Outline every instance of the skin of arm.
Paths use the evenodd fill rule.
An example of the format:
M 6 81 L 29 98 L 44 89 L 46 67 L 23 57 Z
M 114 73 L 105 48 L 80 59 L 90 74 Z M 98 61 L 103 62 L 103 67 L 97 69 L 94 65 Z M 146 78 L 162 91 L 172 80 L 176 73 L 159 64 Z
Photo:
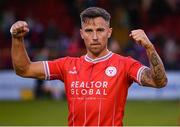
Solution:
M 138 44 L 145 48 L 145 50 L 146 50 L 150 65 L 150 68 L 145 68 L 142 73 L 140 78 L 141 84 L 141 85 L 150 87 L 161 88 L 166 86 L 168 81 L 167 78 L 164 66 L 162 61 L 155 49 L 153 45 L 148 38 L 143 30 L 139 29 L 137 30 L 135 30 L 131 31 L 130 37 Z
M 25 48 L 24 41 L 24 37 L 29 31 L 28 24 L 26 22 L 22 21 L 17 21 L 19 22 L 14 23 L 11 28 L 10 31 L 12 36 L 12 40 L 11 55 L 12 59 L 13 67 L 17 75 L 24 77 L 31 78 L 44 79 L 45 77 L 45 75 L 42 62 L 31 62 Z

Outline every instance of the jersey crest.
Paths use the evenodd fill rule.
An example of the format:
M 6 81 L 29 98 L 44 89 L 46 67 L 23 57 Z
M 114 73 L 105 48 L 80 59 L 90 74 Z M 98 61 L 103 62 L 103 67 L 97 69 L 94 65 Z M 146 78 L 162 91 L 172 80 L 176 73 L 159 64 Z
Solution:
M 116 75 L 117 71 L 116 67 L 112 66 L 110 66 L 106 68 L 105 73 L 107 76 L 112 77 Z

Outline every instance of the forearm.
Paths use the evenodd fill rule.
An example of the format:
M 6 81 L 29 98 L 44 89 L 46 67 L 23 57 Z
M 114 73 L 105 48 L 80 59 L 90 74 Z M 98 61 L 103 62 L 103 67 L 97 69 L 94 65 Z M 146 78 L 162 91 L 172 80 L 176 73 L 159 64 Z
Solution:
M 14 70 L 15 70 L 17 74 L 21 75 L 22 74 L 26 71 L 30 64 L 30 60 L 27 54 L 24 43 L 24 39 L 23 37 L 21 38 L 16 38 L 12 37 L 12 46 L 11 53 L 12 59 Z
M 155 49 L 153 45 L 151 45 L 147 48 L 146 49 L 147 54 L 150 64 L 151 74 L 154 82 L 157 88 L 158 87 L 162 87 L 166 85 L 167 83 L 167 78 L 164 66 L 162 61 Z

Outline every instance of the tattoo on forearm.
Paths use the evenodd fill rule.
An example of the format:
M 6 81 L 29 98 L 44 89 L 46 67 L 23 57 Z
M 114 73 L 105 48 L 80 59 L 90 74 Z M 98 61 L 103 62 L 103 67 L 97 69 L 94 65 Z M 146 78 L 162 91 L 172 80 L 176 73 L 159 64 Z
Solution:
M 165 82 L 167 82 L 167 80 L 165 72 L 163 65 L 163 62 L 162 64 L 161 60 L 156 52 L 153 52 L 149 53 L 149 58 L 151 66 L 151 69 L 147 68 L 143 71 L 141 77 L 141 81 L 142 85 L 148 86 L 152 86 L 161 87 L 161 83 L 162 84 Z
M 154 52 L 150 55 L 150 62 L 152 66 L 152 72 L 153 70 L 152 76 L 156 83 L 159 84 L 163 82 L 166 78 L 165 77 L 165 73 L 162 62 L 161 61 L 157 54 Z
M 154 53 L 152 53 L 150 59 L 153 66 L 157 66 L 160 62 L 156 54 Z
M 155 79 L 159 80 L 163 78 L 164 78 L 164 74 L 162 69 L 161 66 L 157 66 L 154 68 L 155 78 Z

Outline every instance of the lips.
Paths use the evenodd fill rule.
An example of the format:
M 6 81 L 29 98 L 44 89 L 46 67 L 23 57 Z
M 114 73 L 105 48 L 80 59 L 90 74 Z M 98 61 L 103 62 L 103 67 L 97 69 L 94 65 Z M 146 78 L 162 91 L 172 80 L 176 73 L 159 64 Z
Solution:
M 92 43 L 90 44 L 91 46 L 102 45 L 100 43 Z
M 97 48 L 101 47 L 101 44 L 97 43 L 93 44 L 90 44 L 91 48 Z

